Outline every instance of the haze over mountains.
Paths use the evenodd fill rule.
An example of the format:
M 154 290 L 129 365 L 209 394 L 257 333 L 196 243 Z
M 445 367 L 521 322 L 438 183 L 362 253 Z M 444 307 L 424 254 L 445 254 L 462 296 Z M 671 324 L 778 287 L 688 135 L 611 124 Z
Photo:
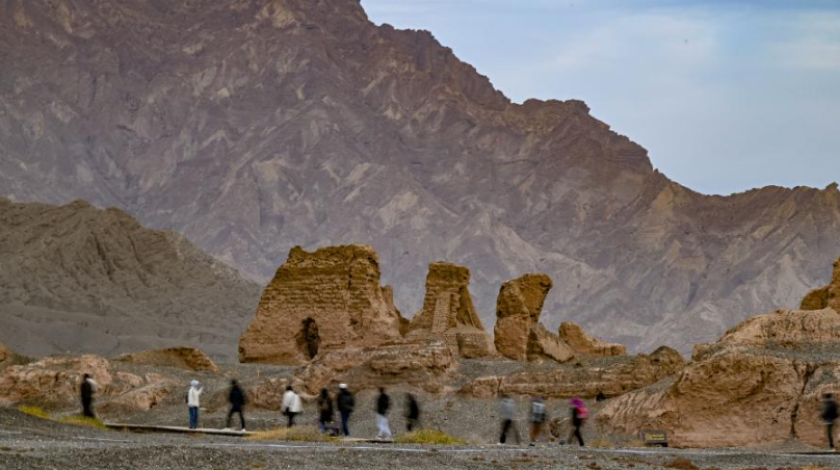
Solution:
M 357 0 L 61 0 L 43 1 L 0 0 L 0 193 L 14 200 L 64 203 L 78 199 L 126 210 L 151 227 L 172 229 L 255 280 L 266 282 L 294 245 L 310 247 L 356 242 L 372 244 L 381 255 L 383 281 L 394 285 L 398 308 L 408 315 L 420 309 L 427 263 L 441 259 L 467 265 L 473 273 L 472 291 L 484 323 L 492 326 L 498 285 L 525 272 L 547 272 L 555 283 L 542 314 L 553 330 L 563 318 L 579 322 L 595 335 L 628 344 L 633 351 L 665 343 L 686 352 L 693 343 L 707 342 L 744 318 L 782 306 L 794 307 L 809 288 L 824 285 L 831 274 L 823 260 L 840 256 L 840 192 L 835 184 L 824 189 L 769 187 L 727 197 L 700 195 L 655 171 L 644 149 L 595 119 L 582 101 L 513 103 L 426 31 L 399 31 L 370 23 Z

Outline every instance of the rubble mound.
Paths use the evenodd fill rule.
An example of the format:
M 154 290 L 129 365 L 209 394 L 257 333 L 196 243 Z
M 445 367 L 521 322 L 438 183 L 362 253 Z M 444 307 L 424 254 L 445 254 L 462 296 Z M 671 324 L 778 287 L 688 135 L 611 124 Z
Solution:
M 829 285 L 819 289 L 812 290 L 803 298 L 800 308 L 803 310 L 821 310 L 827 308 L 831 308 L 840 312 L 840 258 L 833 264 L 833 274 Z
M 175 387 L 175 381 L 158 374 L 148 374 L 144 377 L 124 372 L 114 371 L 107 359 L 96 355 L 84 355 L 76 357 L 51 357 L 25 365 L 13 365 L 5 368 L 0 376 L 0 406 L 9 406 L 25 403 L 32 403 L 45 406 L 65 406 L 69 403 L 76 403 L 78 399 L 78 391 L 84 374 L 90 374 L 97 384 L 97 402 L 104 407 L 121 407 L 136 410 L 148 410 L 161 402 Z
M 507 375 L 478 377 L 462 387 L 460 392 L 475 398 L 491 398 L 503 395 L 540 396 L 546 398 L 569 398 L 573 397 L 590 398 L 607 398 L 619 396 L 627 392 L 645 387 L 675 374 L 685 366 L 685 362 L 677 351 L 667 347 L 662 347 L 649 355 L 628 356 L 617 358 L 601 359 L 589 364 L 583 362 L 571 363 L 535 369 L 526 367 L 522 370 Z
M 619 344 L 604 342 L 587 334 L 582 327 L 574 323 L 568 322 L 563 322 L 560 326 L 558 336 L 576 355 L 587 356 L 605 357 L 620 356 L 626 354 L 626 346 Z
M 479 358 L 493 355 L 489 339 L 474 306 L 469 290 L 470 272 L 468 268 L 444 262 L 430 263 L 425 286 L 426 292 L 422 309 L 409 323 L 406 337 L 413 341 L 424 340 L 443 340 L 455 355 L 464 358 Z
M 239 341 L 239 357 L 241 362 L 264 363 L 295 365 L 306 363 L 316 357 L 320 351 L 334 348 L 374 346 L 400 337 L 400 315 L 394 307 L 391 289 L 380 286 L 379 258 L 372 247 L 364 244 L 322 248 L 310 253 L 297 246 L 291 250 L 287 260 L 277 271 L 273 279 L 263 292 L 255 318 Z
M 814 446 L 826 446 L 825 427 L 819 417 L 821 396 L 825 393 L 840 394 L 840 314 L 830 308 L 820 310 L 778 311 L 772 314 L 754 317 L 729 330 L 717 343 L 695 346 L 693 361 L 671 381 L 626 394 L 609 403 L 597 418 L 603 430 L 634 434 L 643 429 L 665 429 L 674 445 L 687 447 L 760 446 L 781 443 L 793 437 Z
M 432 341 L 394 342 L 368 348 L 351 348 L 326 352 L 299 372 L 296 377 L 296 385 L 311 394 L 315 394 L 322 388 L 333 387 L 341 382 L 352 382 L 355 390 L 372 389 L 382 386 L 390 386 L 398 384 L 407 384 L 421 388 L 431 393 L 439 393 L 443 391 L 452 371 L 457 368 L 457 361 L 451 347 L 441 340 Z
M 120 356 L 118 360 L 125 362 L 137 364 L 157 365 L 177 368 L 194 371 L 220 372 L 219 367 L 202 351 L 196 348 L 184 347 L 169 348 L 144 351 Z

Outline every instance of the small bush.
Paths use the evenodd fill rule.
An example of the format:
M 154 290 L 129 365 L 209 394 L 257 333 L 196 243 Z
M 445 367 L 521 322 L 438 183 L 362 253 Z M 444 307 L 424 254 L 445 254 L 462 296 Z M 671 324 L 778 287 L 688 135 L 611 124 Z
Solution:
M 590 447 L 595 448 L 612 448 L 615 446 L 614 445 L 611 441 L 603 439 L 596 439 L 586 444 Z
M 669 462 L 664 464 L 663 467 L 670 468 L 680 470 L 699 470 L 699 468 L 695 465 L 688 459 L 683 457 L 675 457 Z
M 427 429 L 421 430 L 397 436 L 395 442 L 402 444 L 422 444 L 445 445 L 466 445 L 466 440 L 452 436 L 451 436 L 439 430 Z
M 247 439 L 257 441 L 284 441 L 307 442 L 334 442 L 338 439 L 321 433 L 317 428 L 311 427 L 296 427 L 294 428 L 282 428 L 259 432 L 247 437 Z
M 60 419 L 59 421 L 62 423 L 93 428 L 103 430 L 108 429 L 106 425 L 100 420 L 96 418 L 91 418 L 78 415 L 68 416 Z
M 18 407 L 18 411 L 25 414 L 39 418 L 48 420 L 51 419 L 50 415 L 45 411 L 39 407 L 23 405 Z

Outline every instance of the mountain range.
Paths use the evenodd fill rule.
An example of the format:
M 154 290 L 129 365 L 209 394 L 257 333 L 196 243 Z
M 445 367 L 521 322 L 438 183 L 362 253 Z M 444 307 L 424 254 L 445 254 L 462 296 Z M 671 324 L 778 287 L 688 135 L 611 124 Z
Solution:
M 399 30 L 370 22 L 358 0 L 2 0 L 0 14 L 0 193 L 12 200 L 64 204 L 81 198 L 96 206 L 122 208 L 147 226 L 175 231 L 255 281 L 265 284 L 295 244 L 309 248 L 342 243 L 368 243 L 381 254 L 383 281 L 394 285 L 397 306 L 409 316 L 421 307 L 426 266 L 437 259 L 467 265 L 473 273 L 472 291 L 484 323 L 492 326 L 499 284 L 527 272 L 545 272 L 555 282 L 542 317 L 553 330 L 563 319 L 580 323 L 595 335 L 644 351 L 664 343 L 687 353 L 693 343 L 707 342 L 750 315 L 793 305 L 811 288 L 824 285 L 831 275 L 823 260 L 840 256 L 840 193 L 836 184 L 823 189 L 766 187 L 724 197 L 698 194 L 655 170 L 645 149 L 598 120 L 581 100 L 513 102 L 427 31 Z

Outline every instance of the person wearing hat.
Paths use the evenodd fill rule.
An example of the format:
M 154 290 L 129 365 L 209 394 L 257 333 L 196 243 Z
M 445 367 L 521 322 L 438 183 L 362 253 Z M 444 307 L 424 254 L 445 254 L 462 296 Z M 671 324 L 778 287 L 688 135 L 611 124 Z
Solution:
M 355 401 L 351 392 L 349 392 L 347 384 L 343 383 L 339 385 L 339 392 L 336 398 L 337 405 L 341 418 L 341 429 L 344 436 L 349 438 L 349 418 L 354 409 Z
M 199 382 L 196 380 L 192 380 L 187 395 L 187 402 L 189 410 L 189 429 L 197 429 L 198 419 L 199 419 L 200 397 L 203 392 L 203 388 L 199 388 Z

